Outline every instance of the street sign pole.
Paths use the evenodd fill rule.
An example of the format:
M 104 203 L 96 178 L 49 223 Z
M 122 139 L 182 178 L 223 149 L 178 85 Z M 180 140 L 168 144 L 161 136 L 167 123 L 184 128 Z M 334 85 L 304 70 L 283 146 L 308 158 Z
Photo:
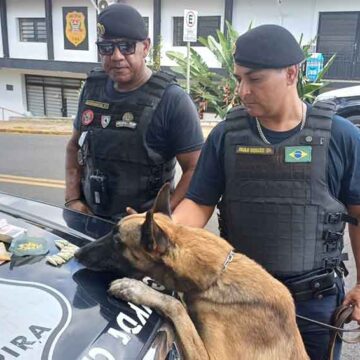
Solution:
M 191 60 L 190 55 L 190 42 L 187 42 L 187 79 L 186 77 L 187 83 L 187 93 L 190 94 L 190 64 Z
M 192 42 L 196 42 L 197 40 L 197 22 L 198 12 L 195 10 L 184 10 L 184 24 L 183 41 L 187 43 L 187 74 L 186 79 L 187 89 L 187 93 L 190 94 L 190 66 L 191 62 L 190 43 Z

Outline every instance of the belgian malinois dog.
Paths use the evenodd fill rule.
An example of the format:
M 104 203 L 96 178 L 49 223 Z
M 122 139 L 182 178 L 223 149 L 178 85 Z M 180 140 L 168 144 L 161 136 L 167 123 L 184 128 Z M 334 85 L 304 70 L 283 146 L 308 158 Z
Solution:
M 133 303 L 149 306 L 165 316 L 173 323 L 180 348 L 185 359 L 192 360 L 200 359 L 289 360 L 308 359 L 296 322 L 294 303 L 288 290 L 259 265 L 242 254 L 236 253 L 227 241 L 203 229 L 197 229 L 173 223 L 171 219 L 169 201 L 169 186 L 165 185 L 160 191 L 152 209 L 145 214 L 133 214 L 122 219 L 118 224 L 114 236 L 99 240 L 79 250 L 75 257 L 92 269 L 115 269 L 132 274 L 136 272 L 148 275 L 169 289 L 183 293 L 183 303 L 177 299 L 159 292 L 149 287 L 142 282 L 131 278 L 123 278 L 112 282 L 109 291 L 114 296 Z

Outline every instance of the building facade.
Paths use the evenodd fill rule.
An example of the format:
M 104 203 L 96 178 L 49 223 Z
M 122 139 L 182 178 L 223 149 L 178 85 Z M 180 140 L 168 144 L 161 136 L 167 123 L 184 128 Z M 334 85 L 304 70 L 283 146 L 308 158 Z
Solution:
M 89 70 L 99 65 L 96 45 L 96 21 L 98 10 L 111 3 L 120 1 L 104 0 L 0 0 L 0 120 L 21 114 L 29 113 L 34 116 L 61 117 L 68 117 L 76 114 L 79 89 Z M 255 26 L 267 23 L 278 24 L 287 27 L 298 39 L 302 36 L 304 45 L 314 39 L 313 51 L 322 52 L 327 60 L 333 53 L 337 54 L 336 59 L 328 74 L 328 78 L 335 82 L 360 82 L 360 3 L 349 0 L 338 1 L 330 0 L 304 0 L 300 2 L 293 0 L 128 0 L 122 1 L 132 5 L 140 11 L 149 29 L 149 36 L 154 44 L 161 42 L 161 65 L 165 67 L 174 65 L 166 56 L 167 50 L 175 50 L 186 53 L 186 47 L 182 40 L 184 8 L 198 10 L 198 36 L 215 35 L 217 29 L 224 30 L 225 21 L 230 21 L 239 33 L 246 31 L 251 23 Z M 193 46 L 206 60 L 210 67 L 219 68 L 220 64 L 206 48 L 197 43 Z

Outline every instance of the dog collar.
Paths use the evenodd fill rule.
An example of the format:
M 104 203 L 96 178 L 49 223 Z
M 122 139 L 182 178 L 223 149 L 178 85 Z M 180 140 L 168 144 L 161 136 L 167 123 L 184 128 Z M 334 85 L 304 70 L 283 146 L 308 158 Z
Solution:
M 223 265 L 223 267 L 222 271 L 225 271 L 230 263 L 231 263 L 234 257 L 235 253 L 232 249 L 227 256 L 227 257 Z

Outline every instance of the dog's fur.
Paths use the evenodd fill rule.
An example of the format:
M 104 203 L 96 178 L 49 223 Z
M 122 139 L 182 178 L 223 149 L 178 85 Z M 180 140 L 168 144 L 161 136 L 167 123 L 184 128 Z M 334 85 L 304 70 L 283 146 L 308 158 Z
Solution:
M 114 281 L 111 285 L 110 292 L 115 296 L 125 300 L 151 307 L 170 319 L 174 326 L 184 358 L 191 360 L 202 359 L 291 360 L 308 359 L 296 322 L 294 303 L 288 290 L 256 263 L 242 254 L 236 253 L 232 262 L 225 268 L 224 263 L 233 248 L 228 242 L 205 230 L 178 225 L 171 221 L 169 207 L 169 189 L 166 185 L 160 192 L 152 210 L 144 214 L 135 214 L 122 219 L 118 225 L 118 234 L 112 239 L 103 239 L 80 250 L 76 255 L 80 261 L 92 268 L 113 267 L 126 272 L 135 270 L 143 274 L 147 274 L 169 289 L 184 293 L 185 308 L 179 300 L 155 291 L 138 280 L 125 278 Z M 102 258 L 104 245 L 111 254 L 110 260 Z

